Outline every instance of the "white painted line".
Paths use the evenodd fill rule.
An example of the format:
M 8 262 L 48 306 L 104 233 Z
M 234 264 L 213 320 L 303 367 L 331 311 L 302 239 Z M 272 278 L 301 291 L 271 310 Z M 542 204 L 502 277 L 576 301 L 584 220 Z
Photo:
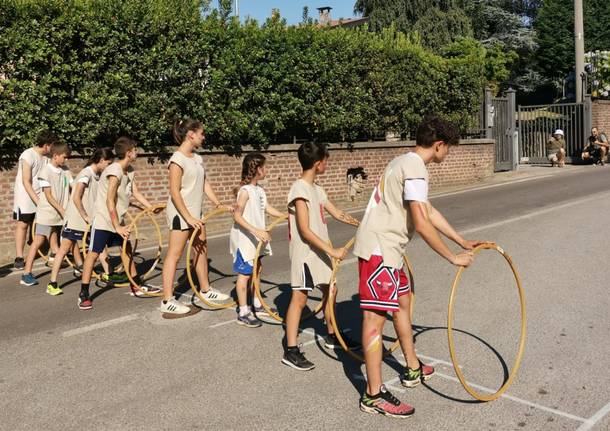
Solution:
M 515 184 L 554 176 L 553 174 L 548 174 L 544 175 L 525 178 L 517 180 L 512 181 L 508 181 L 494 184 L 485 185 L 477 187 L 470 188 L 458 190 L 450 192 L 435 194 L 430 195 L 431 198 L 436 198 L 456 195 L 465 193 L 470 192 L 483 190 Z
M 314 331 L 309 329 L 305 329 L 300 332 L 314 336 L 314 339 L 306 342 L 302 343 L 302 347 L 308 346 L 308 345 L 316 343 L 318 341 L 323 342 L 324 338 L 320 335 L 318 334 Z M 346 328 L 341 332 L 346 333 L 351 331 L 351 329 L 350 328 Z
M 140 315 L 136 314 L 131 314 L 118 318 L 109 320 L 86 326 L 72 330 L 66 331 L 61 334 L 65 337 L 68 337 L 81 334 L 95 330 L 105 328 L 122 323 L 138 319 Z
M 589 430 L 606 415 L 610 412 L 610 402 L 597 412 L 583 423 L 576 431 L 587 431 Z
M 236 319 L 234 317 L 233 319 L 223 322 L 219 323 L 209 326 L 209 328 L 215 328 L 226 325 L 233 323 L 236 323 Z
M 505 398 L 515 402 L 533 407 L 537 409 L 551 413 L 571 419 L 577 421 L 581 422 L 585 422 L 588 420 L 581 417 L 555 409 L 551 408 L 535 403 L 507 394 L 504 394 L 499 397 L 501 398 Z M 498 390 L 488 388 L 483 386 L 467 382 L 470 386 L 476 389 L 486 392 L 490 393 L 494 393 Z M 437 371 L 435 375 L 448 380 L 460 383 L 458 378 L 452 376 L 446 375 Z

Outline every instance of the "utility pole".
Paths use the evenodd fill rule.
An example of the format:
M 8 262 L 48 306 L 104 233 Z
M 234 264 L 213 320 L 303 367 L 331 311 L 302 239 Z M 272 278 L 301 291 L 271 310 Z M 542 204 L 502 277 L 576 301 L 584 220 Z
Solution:
M 584 73 L 584 46 L 583 13 L 583 0 L 574 0 L 574 26 L 575 48 L 575 100 L 578 104 L 584 100 L 584 92 L 582 86 L 582 76 Z
M 239 0 L 235 0 L 235 15 L 238 19 L 239 17 Z

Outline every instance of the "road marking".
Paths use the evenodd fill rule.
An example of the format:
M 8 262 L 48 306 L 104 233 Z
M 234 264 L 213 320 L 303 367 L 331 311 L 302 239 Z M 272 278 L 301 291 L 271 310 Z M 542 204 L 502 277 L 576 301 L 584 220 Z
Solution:
M 139 314 L 131 314 L 118 318 L 105 321 L 90 325 L 67 331 L 63 332 L 63 337 L 68 337 L 78 335 L 95 330 L 105 328 L 116 325 L 122 323 L 135 320 L 139 318 Z
M 208 328 L 215 328 L 230 324 L 236 322 L 236 320 L 234 317 L 233 319 L 223 322 L 208 326 L 210 327 Z
M 302 347 L 308 346 L 308 345 L 316 343 L 318 341 L 323 342 L 324 338 L 320 335 L 314 331 L 310 329 L 306 329 L 301 331 L 303 333 L 308 334 L 314 336 L 314 339 L 306 342 L 302 343 Z M 342 330 L 342 333 L 346 333 L 351 331 L 351 329 L 350 328 L 346 328 Z
M 565 412 L 525 400 L 505 393 L 500 397 L 550 413 L 576 421 L 585 423 L 576 431 L 582 431 L 589 430 L 591 426 L 592 426 L 610 411 L 610 402 L 593 416 L 591 418 L 587 419 Z M 450 381 L 460 383 L 459 379 L 456 377 L 444 374 L 438 371 L 433 375 Z M 470 386 L 479 390 L 490 393 L 494 393 L 497 391 L 474 383 L 468 382 Z M 393 388 L 393 385 L 399 381 L 399 376 L 398 376 L 383 383 L 388 387 Z M 425 357 L 438 363 L 446 363 L 446 361 L 428 356 L 420 355 L 422 358 Z M 366 381 L 366 377 L 363 375 L 357 375 L 353 378 Z M 396 388 L 404 392 L 406 388 Z M 588 427 L 583 428 L 586 424 Z
M 597 412 L 583 423 L 576 431 L 588 431 L 607 414 L 610 412 L 610 402 Z
M 429 198 L 436 198 L 456 195 L 465 193 L 470 192 L 483 190 L 519 183 L 550 177 L 555 176 L 552 174 L 543 175 L 534 177 L 530 177 L 517 180 L 487 185 L 485 185 L 478 187 L 470 188 L 449 192 L 437 194 L 431 194 Z

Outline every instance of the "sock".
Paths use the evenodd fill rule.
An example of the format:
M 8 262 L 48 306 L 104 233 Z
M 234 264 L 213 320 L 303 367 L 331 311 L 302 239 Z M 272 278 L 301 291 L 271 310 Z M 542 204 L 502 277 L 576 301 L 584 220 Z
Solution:
M 144 284 L 143 281 L 139 275 L 135 275 L 137 276 L 133 277 L 134 280 L 137 285 L 140 286 Z
M 55 281 L 50 281 L 48 284 L 52 286 L 53 288 L 57 288 L 57 282 Z
M 291 351 L 299 349 L 298 348 L 298 346 L 287 346 L 286 349 L 287 351 Z
M 84 297 L 89 297 L 89 283 L 82 283 L 81 286 L 81 291 L 79 296 Z
M 240 306 L 239 309 L 239 314 L 240 316 L 244 316 L 248 314 L 249 314 L 250 310 L 251 309 L 247 306 L 243 306 L 245 307 Z
M 253 304 L 255 308 L 262 308 L 262 305 L 258 297 L 259 296 L 253 295 Z

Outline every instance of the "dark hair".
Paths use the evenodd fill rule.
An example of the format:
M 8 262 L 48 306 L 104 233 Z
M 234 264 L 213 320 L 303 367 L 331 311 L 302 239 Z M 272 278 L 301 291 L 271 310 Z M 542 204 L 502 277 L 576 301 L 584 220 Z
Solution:
M 114 152 L 117 158 L 121 160 L 125 158 L 127 153 L 137 146 L 137 142 L 125 136 L 118 138 L 114 145 Z
M 311 169 L 316 162 L 321 161 L 329 157 L 329 152 L 326 144 L 321 143 L 317 142 L 308 142 L 302 144 L 298 149 L 298 159 L 300 163 L 303 170 Z
M 265 156 L 260 153 L 256 152 L 254 153 L 250 153 L 245 156 L 242 162 L 242 166 L 241 179 L 240 184 L 233 189 L 234 196 L 237 196 L 239 189 L 243 186 L 250 183 L 256 175 L 258 168 L 264 165 L 266 161 Z
M 199 121 L 188 118 L 180 121 L 180 119 L 175 120 L 173 130 L 173 135 L 175 142 L 180 146 L 184 141 L 188 132 L 203 129 L 203 124 Z
M 452 123 L 434 116 L 423 119 L 425 120 L 418 126 L 416 136 L 416 145 L 426 148 L 431 147 L 436 141 L 444 141 L 448 146 L 459 144 L 459 133 L 456 127 Z
M 97 148 L 87 162 L 86 166 L 90 166 L 90 165 L 99 163 L 102 160 L 114 160 L 114 154 L 111 148 Z
M 65 154 L 69 156 L 70 152 L 69 146 L 67 144 L 59 142 L 56 142 L 52 144 L 50 152 L 50 156 L 52 157 L 56 155 L 60 155 Z
M 54 133 L 49 130 L 43 130 L 37 135 L 36 144 L 37 147 L 43 147 L 44 145 L 51 144 L 51 145 L 60 143 L 59 139 Z

